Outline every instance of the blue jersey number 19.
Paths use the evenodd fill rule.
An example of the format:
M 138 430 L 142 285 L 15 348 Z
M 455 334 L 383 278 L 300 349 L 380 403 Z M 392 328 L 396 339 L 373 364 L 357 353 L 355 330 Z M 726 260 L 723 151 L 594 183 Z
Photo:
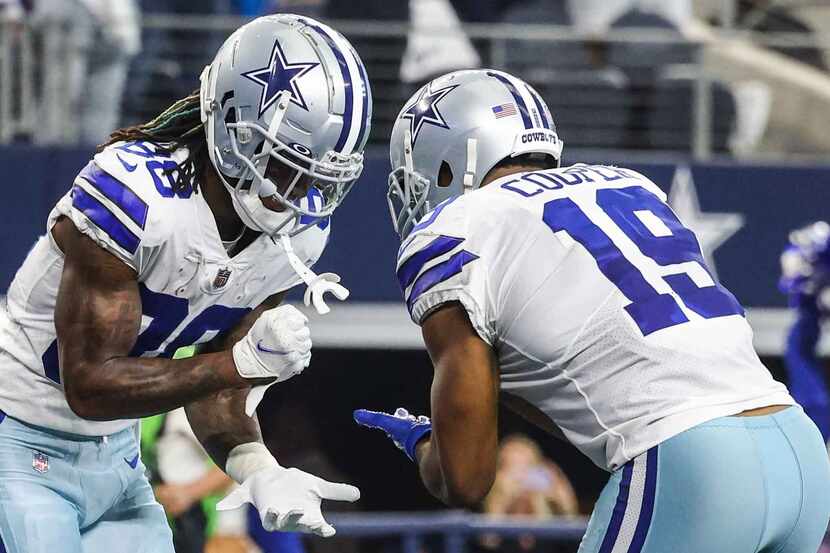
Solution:
M 647 190 L 638 186 L 619 189 L 601 189 L 596 192 L 596 203 L 610 219 L 613 225 L 635 244 L 642 254 L 655 262 L 661 270 L 638 265 L 628 259 L 604 230 L 594 221 L 570 198 L 561 198 L 545 203 L 543 220 L 554 232 L 565 231 L 594 257 L 600 270 L 622 293 L 631 303 L 624 307 L 644 335 L 689 321 L 673 293 L 659 293 L 646 277 L 662 279 L 688 309 L 707 319 L 732 315 L 743 315 L 744 311 L 733 295 L 713 279 L 706 266 L 694 234 L 681 223 L 668 206 Z M 700 267 L 709 277 L 710 285 L 698 286 L 690 275 L 690 269 Z M 608 225 L 610 221 L 604 220 L 602 224 Z

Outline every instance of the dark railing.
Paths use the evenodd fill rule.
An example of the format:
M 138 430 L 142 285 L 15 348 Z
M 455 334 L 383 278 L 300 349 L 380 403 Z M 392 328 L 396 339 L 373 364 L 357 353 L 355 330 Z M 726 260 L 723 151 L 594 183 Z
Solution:
M 435 513 L 382 512 L 354 514 L 350 513 L 328 514 L 327 518 L 336 528 L 338 537 L 358 538 L 375 537 L 400 537 L 402 553 L 421 553 L 424 540 L 429 537 L 438 537 L 442 540 L 444 553 L 464 553 L 470 540 L 489 535 L 496 535 L 502 538 L 512 538 L 528 536 L 563 544 L 573 544 L 575 550 L 586 529 L 587 518 L 554 518 L 546 520 L 538 520 L 526 518 L 497 518 L 458 511 L 446 511 Z

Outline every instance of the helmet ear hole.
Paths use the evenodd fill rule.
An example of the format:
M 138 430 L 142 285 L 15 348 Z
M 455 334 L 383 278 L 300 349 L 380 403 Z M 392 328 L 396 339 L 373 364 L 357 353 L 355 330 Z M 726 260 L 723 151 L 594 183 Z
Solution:
M 439 172 L 438 176 L 438 180 L 437 187 L 448 187 L 452 183 L 453 177 L 453 173 L 449 164 L 447 161 L 442 161 Z

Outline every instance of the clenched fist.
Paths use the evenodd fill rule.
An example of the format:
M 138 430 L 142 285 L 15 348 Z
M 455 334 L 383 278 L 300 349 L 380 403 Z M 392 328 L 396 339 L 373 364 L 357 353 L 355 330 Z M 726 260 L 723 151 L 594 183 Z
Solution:
M 312 342 L 307 324 L 308 318 L 291 305 L 284 305 L 263 312 L 251 328 L 245 337 L 233 346 L 233 358 L 238 372 L 243 378 L 250 379 L 274 378 L 274 382 L 265 386 L 257 386 L 249 393 L 246 411 L 250 416 L 262 398 L 267 387 L 274 383 L 284 381 L 302 372 L 310 363 Z

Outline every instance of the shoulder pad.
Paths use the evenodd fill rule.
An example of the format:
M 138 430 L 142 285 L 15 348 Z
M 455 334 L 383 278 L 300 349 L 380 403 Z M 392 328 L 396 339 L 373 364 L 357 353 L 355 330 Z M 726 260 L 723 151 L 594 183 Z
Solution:
M 461 206 L 466 203 L 467 198 L 463 196 L 456 196 L 441 203 L 421 218 L 402 242 L 400 247 L 398 256 L 399 262 L 414 245 L 438 234 L 446 234 L 464 236 L 466 229 L 466 214 Z
M 667 202 L 667 195 L 662 189 L 649 178 L 641 173 L 628 168 L 616 167 L 612 168 L 616 170 L 631 175 L 629 177 L 642 181 L 642 185 L 648 190 L 659 198 L 663 203 Z
M 163 172 L 179 163 L 172 155 L 158 154 L 145 143 L 120 143 L 109 147 L 97 155 L 76 177 L 71 192 L 57 206 L 57 211 L 70 217 L 78 229 L 140 273 L 153 248 L 165 243 L 173 232 L 196 213 L 183 200 L 190 198 L 192 191 L 176 194 L 171 186 L 173 175 L 167 175 Z
M 191 188 L 174 193 L 175 173 L 170 174 L 188 155 L 186 148 L 169 153 L 159 151 L 158 147 L 148 142 L 121 142 L 109 146 L 93 158 L 94 162 L 103 170 L 122 182 L 126 183 L 138 193 L 146 195 L 148 199 L 171 198 L 188 199 L 193 192 Z

